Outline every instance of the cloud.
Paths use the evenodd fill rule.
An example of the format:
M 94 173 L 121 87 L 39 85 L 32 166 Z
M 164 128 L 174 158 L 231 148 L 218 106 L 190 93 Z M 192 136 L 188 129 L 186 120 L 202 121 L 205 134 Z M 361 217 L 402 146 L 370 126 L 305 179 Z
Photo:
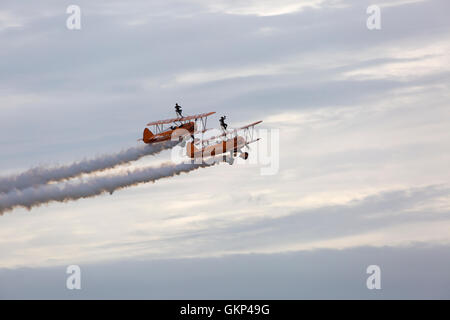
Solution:
M 180 254 L 186 256 L 198 256 L 223 254 L 260 252 L 271 253 L 296 249 L 333 248 L 344 248 L 338 243 L 333 243 L 333 239 L 358 235 L 362 235 L 387 228 L 419 222 L 441 222 L 448 226 L 450 219 L 450 207 L 436 208 L 436 204 L 442 197 L 448 198 L 450 194 L 450 189 L 446 187 L 433 187 L 387 192 L 369 196 L 359 200 L 354 200 L 343 205 L 333 205 L 302 210 L 277 217 L 271 216 L 256 217 L 225 223 L 220 219 L 216 221 L 210 219 L 200 224 L 197 229 L 165 237 L 165 242 L 179 243 L 182 247 L 175 250 Z M 397 244 L 406 244 L 416 241 L 414 237 L 401 239 Z M 392 245 L 386 237 L 383 242 L 375 241 L 367 244 Z M 441 233 L 438 241 L 450 242 L 450 238 Z M 428 204 L 427 209 L 419 206 L 424 203 Z M 142 243 L 138 242 L 134 244 L 141 248 Z M 191 251 L 187 248 L 196 248 Z
M 208 2 L 208 7 L 214 12 L 223 12 L 229 14 L 246 15 L 269 16 L 273 16 L 287 14 L 297 12 L 309 8 L 320 8 L 327 0 L 296 0 L 298 1 L 288 0 L 275 1 L 269 0 L 246 0 L 244 1 L 216 1 L 213 3 Z M 337 1 L 327 1 L 334 3 Z
M 403 48 L 403 52 L 393 49 L 386 49 L 394 54 L 392 56 L 393 60 L 397 57 L 398 61 L 376 63 L 375 65 L 344 72 L 344 78 L 357 79 L 361 80 L 386 79 L 392 80 L 407 81 L 435 74 L 449 74 L 450 56 L 449 52 L 450 46 L 446 43 L 433 43 L 435 44 L 418 49 L 413 49 Z
M 0 32 L 6 30 L 10 28 L 18 28 L 23 27 L 24 23 L 23 19 L 20 18 L 16 16 L 12 13 L 8 11 L 0 11 Z
M 65 286 L 67 265 L 43 268 L 0 269 L 0 299 L 7 299 L 448 299 L 450 278 L 448 271 L 450 267 L 449 246 L 432 246 L 424 244 L 416 244 L 408 247 L 386 247 L 380 248 L 364 247 L 342 250 L 333 250 L 303 251 L 279 254 L 251 255 L 236 255 L 218 258 L 146 260 L 134 259 L 91 264 L 80 264 L 81 272 L 82 290 L 67 290 Z M 367 267 L 374 264 L 381 268 L 381 290 L 367 290 L 366 281 L 369 276 L 366 272 Z
M 378 4 L 378 5 L 383 8 L 384 7 L 388 8 L 389 7 L 393 7 L 407 5 L 415 4 L 420 3 L 426 1 L 430 1 L 428 0 L 398 0 L 396 1 L 385 2 Z

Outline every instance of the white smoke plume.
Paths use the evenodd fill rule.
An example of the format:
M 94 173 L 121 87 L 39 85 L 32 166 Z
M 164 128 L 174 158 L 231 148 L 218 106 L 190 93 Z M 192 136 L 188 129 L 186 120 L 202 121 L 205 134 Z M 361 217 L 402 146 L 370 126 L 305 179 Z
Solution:
M 34 186 L 65 180 L 76 177 L 80 175 L 108 169 L 134 161 L 148 155 L 153 155 L 158 153 L 165 149 L 169 149 L 175 146 L 177 142 L 170 141 L 154 145 L 147 145 L 136 147 L 132 147 L 115 154 L 103 155 L 96 158 L 84 160 L 67 165 L 52 167 L 35 167 L 21 173 L 4 177 L 0 177 L 0 193 L 6 193 L 15 189 L 22 190 Z
M 180 173 L 192 171 L 199 168 L 214 165 L 212 164 L 187 164 L 183 163 L 179 164 L 170 163 L 166 163 L 156 167 L 149 167 L 131 170 L 126 170 L 121 173 L 107 176 L 97 176 L 78 183 L 71 182 L 67 182 L 60 184 L 51 184 L 43 185 L 37 188 L 31 187 L 21 190 L 15 189 L 7 193 L 0 194 L 0 215 L 17 207 L 31 208 L 54 201 L 61 202 L 93 197 L 108 192 L 112 194 L 115 191 L 124 188 L 147 182 L 153 182 L 159 179 L 167 177 L 171 177 Z

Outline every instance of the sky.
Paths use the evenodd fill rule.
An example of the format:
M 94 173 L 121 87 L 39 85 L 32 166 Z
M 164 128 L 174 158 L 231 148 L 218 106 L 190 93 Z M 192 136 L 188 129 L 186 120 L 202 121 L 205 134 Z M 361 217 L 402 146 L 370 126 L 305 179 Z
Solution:
M 342 1 L 338 0 L 144 1 L 3 1 L 0 8 L 0 176 L 15 174 L 34 167 L 66 164 L 137 146 L 146 122 L 174 117 L 173 105 L 178 101 L 185 114 L 217 111 L 207 124 L 217 128 L 219 116 L 226 115 L 231 128 L 262 119 L 261 142 L 249 151 L 258 163 L 230 165 L 225 163 L 88 199 L 50 204 L 31 209 L 15 209 L 0 216 L 0 298 L 168 298 L 269 298 L 273 299 L 324 298 L 450 298 L 450 23 L 446 17 L 450 4 L 444 0 Z M 82 290 L 66 290 L 66 266 L 79 265 L 82 271 Z M 170 150 L 110 171 L 143 167 L 171 160 Z M 381 268 L 382 290 L 368 290 L 366 267 L 375 264 Z M 66 8 L 74 3 L 81 8 L 81 30 L 68 30 Z M 374 4 L 380 6 L 381 30 L 367 29 L 367 7 Z M 275 168 L 268 173 L 262 157 L 269 140 Z

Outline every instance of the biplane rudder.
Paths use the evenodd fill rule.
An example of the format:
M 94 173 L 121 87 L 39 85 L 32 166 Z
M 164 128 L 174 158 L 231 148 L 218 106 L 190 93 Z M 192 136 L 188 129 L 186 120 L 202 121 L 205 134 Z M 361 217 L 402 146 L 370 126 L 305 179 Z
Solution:
M 200 152 L 200 150 L 196 148 L 194 144 L 192 142 L 188 142 L 186 145 L 186 147 L 187 155 L 192 158 L 194 158 L 196 153 Z
M 145 128 L 143 134 L 143 142 L 145 143 L 149 143 L 150 141 L 154 136 L 154 134 L 147 128 Z

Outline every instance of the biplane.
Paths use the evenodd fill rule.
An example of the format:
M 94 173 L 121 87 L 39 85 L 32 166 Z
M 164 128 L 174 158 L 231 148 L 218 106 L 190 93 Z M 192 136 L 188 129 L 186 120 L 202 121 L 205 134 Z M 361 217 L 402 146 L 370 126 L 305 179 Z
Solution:
M 222 154 L 222 160 L 232 165 L 234 162 L 234 158 L 238 155 L 245 160 L 248 159 L 248 152 L 242 150 L 245 148 L 249 149 L 248 145 L 259 140 L 254 138 L 254 127 L 263 121 L 258 121 L 237 129 L 229 130 L 225 127 L 222 134 L 208 138 L 209 139 L 201 140 L 195 139 L 194 141 L 187 143 L 186 147 L 187 155 L 192 159 L 203 161 L 206 158 L 214 157 Z M 237 134 L 243 130 L 243 135 Z
M 193 136 L 194 134 L 206 131 L 207 118 L 216 112 L 210 112 L 190 116 L 186 116 L 152 122 L 151 122 L 146 125 L 152 127 L 153 132 L 147 128 L 144 129 L 143 136 L 142 141 L 147 144 L 157 143 L 170 140 L 177 140 L 181 141 L 189 136 Z M 197 131 L 197 121 L 201 121 L 202 125 L 202 131 Z

